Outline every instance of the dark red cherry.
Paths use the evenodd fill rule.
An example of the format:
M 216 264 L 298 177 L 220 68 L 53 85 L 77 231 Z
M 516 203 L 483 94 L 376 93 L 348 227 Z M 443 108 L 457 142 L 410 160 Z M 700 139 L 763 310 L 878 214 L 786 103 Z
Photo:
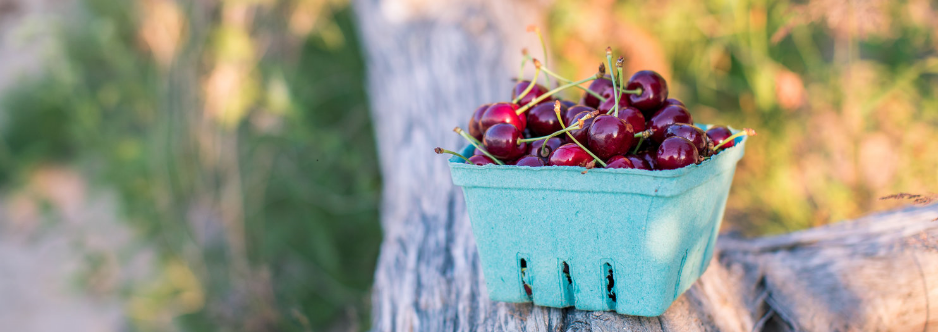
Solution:
M 645 159 L 640 156 L 636 155 L 626 155 L 625 158 L 629 160 L 633 166 L 633 168 L 647 170 L 654 170 L 654 167 Z
M 545 140 L 540 140 L 532 142 L 529 145 L 530 147 L 527 152 L 530 155 L 536 156 L 540 156 L 544 158 L 548 157 L 551 152 L 556 150 L 562 144 L 562 140 L 558 137 L 552 137 L 547 140 L 547 147 L 545 155 L 541 155 L 540 150 Z
M 611 158 L 606 162 L 607 164 L 606 168 L 619 168 L 628 169 L 637 168 L 633 164 L 631 160 L 625 157 L 620 155 L 616 155 Z
M 539 84 L 535 84 L 533 88 L 523 97 L 519 100 L 517 104 L 522 106 L 526 105 L 538 97 L 548 92 L 549 90 L 543 86 Z M 524 80 L 517 83 L 514 87 L 512 91 L 512 101 L 526 89 L 527 89 L 531 82 L 532 81 Z M 554 99 L 549 97 L 542 100 L 537 104 L 550 103 Z
M 651 169 L 658 169 L 657 164 L 657 151 L 658 145 L 654 144 L 652 149 L 641 151 L 639 151 L 636 155 L 640 157 L 648 164 Z
M 685 138 L 676 136 L 672 136 L 667 138 L 662 142 L 657 151 L 657 168 L 667 170 L 681 168 L 696 163 L 699 157 L 698 152 L 693 143 Z
M 569 143 L 561 146 L 550 155 L 549 160 L 549 165 L 554 166 L 578 166 L 585 167 L 593 158 L 577 145 L 572 143 Z
M 582 112 L 586 111 L 590 112 L 597 111 L 593 108 L 581 105 L 576 105 L 576 106 L 569 108 L 565 114 L 563 112 L 562 115 L 563 119 L 566 126 L 570 126 L 574 122 L 573 118 Z
M 613 88 L 611 85 L 605 89 L 601 94 L 602 97 L 607 100 L 611 98 L 614 98 L 613 93 Z M 625 87 L 619 87 L 621 89 Z
M 686 105 L 681 101 L 675 98 L 670 98 L 666 100 L 662 106 L 673 105 L 678 105 L 682 106 L 686 108 Z
M 645 139 L 639 148 L 638 151 L 649 151 L 653 152 L 656 151 L 659 144 L 651 139 Z
M 642 111 L 647 117 L 660 108 L 668 97 L 668 88 L 665 79 L 656 72 L 648 70 L 644 70 L 635 73 L 629 80 L 626 86 L 627 90 L 641 89 L 641 94 L 630 94 L 630 104 Z
M 706 134 L 711 141 L 714 146 L 721 144 L 725 140 L 734 134 L 725 126 L 714 126 L 706 131 Z M 722 146 L 717 150 L 722 150 L 731 147 L 735 145 L 735 141 L 731 141 Z
M 610 76 L 606 75 L 604 78 L 593 80 L 589 86 L 588 90 L 601 94 L 608 89 L 612 87 L 612 81 L 610 80 Z M 596 108 L 600 105 L 600 100 L 593 95 L 587 92 L 584 92 L 584 95 L 580 102 L 580 104 L 584 105 L 589 107 Z
M 605 94 L 604 92 L 604 97 L 608 95 L 608 98 L 597 107 L 597 111 L 598 110 L 603 113 L 607 113 L 612 110 L 615 104 L 615 99 L 613 95 L 613 89 L 609 88 Z M 624 93 L 620 93 L 619 102 L 619 107 L 620 111 L 624 108 L 630 106 L 629 97 L 630 95 Z
M 529 129 L 534 136 L 545 136 L 555 132 L 561 130 L 560 120 L 557 117 L 554 111 L 554 103 L 549 103 L 547 104 L 540 104 L 527 111 L 527 129 Z M 561 116 L 567 111 L 566 107 L 561 105 Z
M 468 163 L 480 166 L 491 164 L 496 164 L 493 160 L 486 156 L 482 155 L 475 155 L 469 158 L 468 159 Z
M 709 143 L 709 139 L 703 130 L 692 125 L 684 123 L 675 123 L 668 127 L 665 132 L 665 138 L 673 136 L 677 136 L 685 138 L 692 142 L 699 152 L 705 152 Z
M 627 123 L 631 125 L 634 133 L 637 133 L 645 130 L 646 124 L 645 118 L 641 111 L 633 107 L 628 107 L 624 108 L 620 108 L 618 112 L 618 118 L 622 119 Z
M 652 130 L 652 139 L 659 143 L 663 142 L 667 127 L 676 123 L 693 123 L 691 115 L 684 107 L 675 105 L 669 105 L 657 111 L 650 119 L 648 123 L 648 128 Z
M 521 132 L 526 128 L 526 116 L 517 116 L 516 112 L 520 106 L 512 103 L 500 102 L 491 105 L 483 114 L 479 121 L 479 129 L 483 134 L 491 127 L 497 124 L 504 123 L 510 124 L 516 127 Z
M 593 122 L 595 117 L 584 120 L 583 127 L 579 129 L 569 131 L 570 135 L 574 137 L 577 141 L 587 147 L 589 136 L 588 131 Z M 577 125 L 580 119 L 585 117 L 591 113 L 595 111 L 591 109 L 588 111 L 584 111 L 580 112 L 574 116 L 571 120 L 568 126 Z
M 518 140 L 522 137 L 521 132 L 516 128 L 509 124 L 496 124 L 488 129 L 485 133 L 483 139 L 483 144 L 488 152 L 497 158 L 504 159 L 511 159 L 523 155 L 526 151 L 526 146 L 518 144 Z
M 519 166 L 540 167 L 546 165 L 542 159 L 532 155 L 524 156 L 516 161 L 515 165 Z
M 592 123 L 588 130 L 588 148 L 601 159 L 607 159 L 613 156 L 625 154 L 632 146 L 634 138 L 634 132 L 629 124 L 622 120 L 611 115 L 599 115 L 593 119 Z
M 570 101 L 561 101 L 561 119 L 565 119 L 569 118 L 567 117 L 570 108 L 577 106 L 577 104 Z
M 484 104 L 476 109 L 473 113 L 468 126 L 469 134 L 476 139 L 481 140 L 484 132 L 480 131 L 479 122 L 483 114 L 488 108 L 492 104 Z

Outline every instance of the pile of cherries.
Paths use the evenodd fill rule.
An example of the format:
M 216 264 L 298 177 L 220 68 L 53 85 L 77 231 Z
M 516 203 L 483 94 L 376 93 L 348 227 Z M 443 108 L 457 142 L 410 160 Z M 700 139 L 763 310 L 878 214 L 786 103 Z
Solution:
M 616 63 L 617 75 L 605 75 L 606 64 L 601 64 L 596 75 L 580 81 L 570 81 L 553 73 L 538 61 L 525 54 L 526 59 L 534 63 L 536 70 L 534 80 L 519 80 L 512 90 L 512 101 L 481 105 L 473 112 L 468 124 L 468 134 L 459 127 L 453 129 L 476 147 L 474 155 L 468 158 L 452 151 L 437 148 L 436 153 L 449 153 L 462 157 L 468 164 L 483 165 L 494 164 L 536 167 L 545 166 L 570 166 L 662 170 L 675 169 L 699 163 L 727 148 L 734 146 L 734 139 L 740 136 L 756 134 L 750 128 L 734 134 L 725 126 L 714 126 L 705 131 L 695 126 L 691 114 L 681 101 L 673 98 L 669 99 L 667 81 L 655 71 L 645 70 L 634 73 L 627 81 L 623 81 L 621 56 Z M 579 103 L 554 98 L 556 93 L 569 88 L 579 88 L 585 91 Z M 535 82 L 542 71 L 564 85 L 551 90 Z M 612 64 L 612 49 L 606 48 L 607 63 Z M 579 86 L 589 82 L 588 89 Z

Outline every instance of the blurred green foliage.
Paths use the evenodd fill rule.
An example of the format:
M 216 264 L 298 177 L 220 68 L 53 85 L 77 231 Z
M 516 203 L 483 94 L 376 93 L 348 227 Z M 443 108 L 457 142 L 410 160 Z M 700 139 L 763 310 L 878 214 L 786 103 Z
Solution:
M 368 325 L 367 299 L 380 240 L 377 206 L 380 181 L 363 80 L 364 70 L 349 7 L 335 1 L 318 3 L 323 35 L 314 27 L 292 35 L 283 20 L 298 4 L 292 1 L 257 3 L 241 2 L 180 6 L 171 2 L 87 0 L 80 2 L 79 11 L 60 31 L 60 54 L 47 65 L 48 73 L 18 85 L 3 97 L 4 120 L 0 153 L 0 182 L 14 187 L 39 166 L 51 164 L 74 164 L 101 186 L 117 191 L 124 217 L 148 244 L 126 249 L 130 252 L 157 247 L 159 274 L 126 285 L 119 291 L 136 330 L 280 330 L 365 329 Z M 223 101 L 242 99 L 243 111 L 224 104 L 223 111 L 241 112 L 231 116 L 211 113 L 212 73 L 222 72 L 221 87 L 240 81 L 240 90 L 223 90 L 213 97 Z M 178 34 L 160 34 L 175 28 Z M 245 24 L 246 11 L 253 21 Z
M 709 1 L 675 0 L 656 3 L 596 0 L 582 1 L 558 0 L 549 17 L 552 46 L 560 61 L 558 68 L 573 78 L 592 74 L 607 45 L 626 58 L 629 71 L 648 69 L 659 71 L 669 80 L 671 95 L 685 101 L 696 122 L 755 128 L 759 134 L 748 142 L 746 156 L 738 167 L 727 208 L 727 225 L 752 235 L 790 231 L 860 216 L 870 212 L 894 207 L 896 202 L 883 202 L 877 198 L 899 192 L 934 192 L 938 186 L 938 155 L 926 151 L 938 151 L 938 142 L 922 137 L 935 137 L 938 132 L 938 32 L 938 6 L 926 0 L 844 2 L 820 0 L 798 1 Z

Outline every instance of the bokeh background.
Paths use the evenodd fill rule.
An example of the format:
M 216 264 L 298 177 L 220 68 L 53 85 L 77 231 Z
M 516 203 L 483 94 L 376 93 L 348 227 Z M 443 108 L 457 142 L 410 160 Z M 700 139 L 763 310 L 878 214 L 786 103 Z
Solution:
M 360 331 L 369 328 L 368 294 L 381 237 L 377 209 L 381 182 L 364 86 L 364 67 L 354 19 L 347 0 L 0 0 L 0 326 L 19 331 L 93 330 L 98 331 Z M 736 0 L 631 2 L 557 0 L 552 4 L 546 27 L 552 67 L 565 76 L 579 78 L 592 74 L 607 45 L 627 58 L 627 70 L 654 69 L 668 78 L 672 95 L 686 101 L 696 121 L 757 129 L 737 172 L 726 213 L 725 229 L 751 236 L 781 233 L 821 225 L 903 205 L 877 198 L 900 192 L 938 192 L 938 4 L 927 0 L 779 1 Z M 466 105 L 467 119 L 476 105 Z

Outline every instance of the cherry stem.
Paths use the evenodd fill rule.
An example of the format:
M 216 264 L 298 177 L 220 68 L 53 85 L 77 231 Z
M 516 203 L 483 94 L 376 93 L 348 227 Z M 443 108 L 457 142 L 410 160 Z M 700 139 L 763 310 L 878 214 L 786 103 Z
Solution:
M 516 114 L 520 115 L 532 107 L 536 105 L 540 102 L 550 97 L 558 92 L 577 85 L 596 79 L 596 77 L 594 76 L 578 81 L 569 83 L 551 90 L 528 103 L 518 110 L 517 109 Z
M 736 138 L 744 136 L 755 136 L 756 132 L 752 129 L 748 128 L 744 128 L 743 130 L 725 139 L 719 144 L 710 149 L 713 151 L 717 151 L 721 147 L 729 142 L 733 142 Z
M 642 94 L 643 89 L 642 91 L 641 87 L 637 88 L 633 90 L 623 89 L 621 87 L 617 90 L 621 93 L 626 94 L 631 94 L 638 95 Z
M 523 139 L 518 140 L 519 145 L 523 143 L 531 142 L 541 140 L 546 140 L 560 135 L 569 131 L 580 129 L 578 125 L 576 126 L 571 126 L 548 135 L 544 136 L 531 138 Z
M 527 61 L 527 58 L 524 58 L 521 63 L 521 65 L 519 69 L 517 81 L 519 82 L 523 80 L 523 73 L 525 65 Z
M 538 151 L 538 157 L 543 158 L 548 158 L 550 154 L 550 149 L 547 145 L 545 141 L 542 145 Z
M 618 82 L 620 87 L 624 87 L 622 80 L 623 73 L 623 69 L 622 65 L 624 60 L 622 57 L 619 57 L 617 61 L 616 66 L 618 74 Z M 618 116 L 619 104 L 618 100 L 617 100 L 614 108 L 615 110 L 613 115 L 617 117 Z M 618 99 L 619 95 L 620 94 L 614 94 L 616 95 Z
M 600 159 L 584 146 L 577 140 L 569 132 L 565 132 L 569 138 L 582 149 L 590 155 L 593 159 L 604 167 L 608 166 Z M 556 100 L 555 105 L 555 114 L 560 122 L 563 129 L 567 129 L 563 122 L 562 118 L 560 114 L 560 102 Z
M 544 59 L 544 64 L 546 65 L 548 61 L 548 54 L 546 49 L 546 45 L 541 31 L 537 25 L 531 25 L 527 28 L 529 32 L 533 30 L 537 35 L 541 46 Z M 550 78 L 545 76 L 547 86 L 550 87 Z
M 500 165 L 504 165 L 504 163 L 481 147 L 482 143 L 477 140 L 473 137 L 469 135 L 459 127 L 456 127 L 452 130 L 457 133 L 461 136 L 467 140 L 477 149 L 495 162 Z
M 461 154 L 450 150 L 443 149 L 439 147 L 438 147 L 434 149 L 435 153 L 440 154 L 450 154 L 459 157 L 467 162 L 469 162 L 468 158 L 467 158 Z
M 606 52 L 606 60 L 611 71 L 612 69 L 612 56 L 612 52 L 611 47 L 607 47 Z M 613 109 L 616 115 L 619 102 L 619 93 L 614 92 L 613 95 L 614 95 L 615 105 Z M 616 84 L 617 79 L 613 71 L 612 83 L 613 87 L 613 91 L 618 91 Z
M 633 151 L 632 150 L 632 154 L 636 154 L 638 151 L 641 145 L 642 145 L 645 138 L 643 137 L 641 137 L 638 143 L 635 147 Z
M 512 103 L 516 103 L 520 100 L 533 89 L 533 87 L 537 84 L 537 80 L 540 72 L 541 71 L 539 67 L 537 67 L 534 76 L 533 80 L 529 82 L 529 83 L 525 90 L 515 98 L 512 102 Z
M 651 129 L 647 129 L 647 130 L 640 132 L 634 134 L 633 137 L 636 138 L 647 138 L 651 136 L 652 132 L 652 130 Z
M 566 78 L 555 73 L 544 66 L 542 66 L 541 69 L 543 72 L 553 77 L 559 81 L 569 83 L 573 81 Z M 599 93 L 588 89 L 578 85 L 574 87 L 576 87 L 592 95 L 598 99 L 603 102 L 607 100 Z M 535 66 L 538 66 L 539 62 L 535 59 L 534 59 L 527 55 L 526 59 L 530 59 L 534 61 Z

